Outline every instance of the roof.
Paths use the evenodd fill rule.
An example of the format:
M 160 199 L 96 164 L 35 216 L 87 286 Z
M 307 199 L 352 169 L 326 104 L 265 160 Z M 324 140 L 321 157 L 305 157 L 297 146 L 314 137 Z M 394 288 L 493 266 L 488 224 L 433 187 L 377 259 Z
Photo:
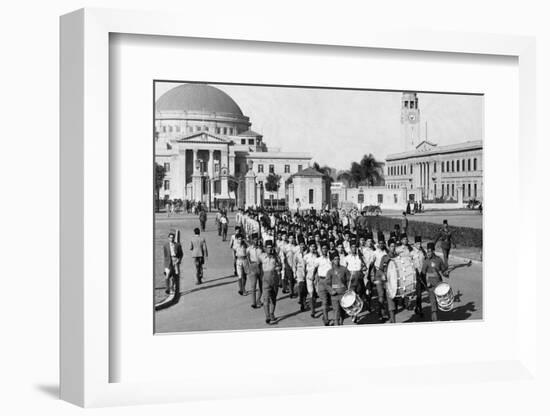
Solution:
M 242 117 L 243 113 L 238 105 L 229 95 L 217 88 L 206 84 L 193 84 L 180 85 L 165 92 L 156 102 L 156 111 L 160 112 L 167 111 L 190 112 L 202 112 L 206 114 L 218 113 L 229 114 Z
M 248 130 L 242 133 L 238 134 L 238 136 L 253 137 L 262 136 L 261 134 L 257 133 L 252 130 Z
M 292 179 L 294 177 L 323 177 L 324 175 L 313 168 L 309 167 L 292 175 L 291 174 Z
M 468 141 L 460 143 L 450 145 L 440 146 L 435 146 L 432 150 L 422 151 L 416 150 L 388 155 L 386 158 L 387 161 L 407 159 L 409 158 L 420 157 L 442 154 L 449 153 L 456 153 L 473 150 L 482 149 L 483 147 L 483 141 L 480 140 L 476 141 Z

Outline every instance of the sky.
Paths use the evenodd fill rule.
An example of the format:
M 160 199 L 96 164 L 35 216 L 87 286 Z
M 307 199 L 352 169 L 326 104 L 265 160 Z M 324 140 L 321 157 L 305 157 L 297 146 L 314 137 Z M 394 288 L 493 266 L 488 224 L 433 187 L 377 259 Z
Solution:
M 400 113 L 401 92 L 381 91 L 302 88 L 214 84 L 214 86 L 230 95 L 252 123 L 251 129 L 262 135 L 267 147 L 276 147 L 285 152 L 308 152 L 312 157 L 312 161 L 338 169 L 348 169 L 352 161 L 359 161 L 364 154 L 372 153 L 377 160 L 384 161 L 388 154 L 402 152 Z M 418 93 L 421 130 L 421 137 L 439 145 L 444 145 L 473 140 L 483 140 L 483 96 L 436 93 Z M 156 83 L 157 100 L 165 91 L 182 84 L 176 83 Z

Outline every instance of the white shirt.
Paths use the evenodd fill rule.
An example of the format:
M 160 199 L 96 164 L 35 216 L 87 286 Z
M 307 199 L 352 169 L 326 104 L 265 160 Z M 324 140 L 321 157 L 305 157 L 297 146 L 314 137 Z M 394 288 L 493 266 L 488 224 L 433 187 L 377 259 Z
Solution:
M 358 254 L 355 255 L 351 254 L 347 256 L 346 255 L 346 259 L 347 267 L 350 272 L 360 271 L 362 267 L 362 263 L 361 259 Z
M 375 252 L 375 259 L 374 264 L 377 269 L 379 269 L 381 264 L 382 258 L 387 254 L 386 251 L 380 250 L 381 249 L 376 249 Z
M 332 268 L 332 264 L 331 260 L 327 257 L 321 256 L 316 258 L 316 260 L 315 264 L 317 268 L 317 272 L 319 276 L 326 277 L 328 271 Z
M 374 264 L 375 258 L 375 250 L 371 249 L 367 247 L 361 247 L 361 252 L 363 256 L 363 259 L 368 268 L 373 262 Z

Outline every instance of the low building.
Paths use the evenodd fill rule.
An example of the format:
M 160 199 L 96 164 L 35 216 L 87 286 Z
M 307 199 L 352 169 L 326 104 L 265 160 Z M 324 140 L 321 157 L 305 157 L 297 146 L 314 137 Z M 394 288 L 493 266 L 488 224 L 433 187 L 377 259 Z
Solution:
M 471 199 L 483 201 L 483 141 L 470 141 L 449 145 L 441 146 L 429 141 L 422 141 L 415 150 L 386 156 L 385 185 L 390 189 L 405 189 L 409 200 L 433 201 L 440 200 L 454 200 L 458 202 L 467 201 Z

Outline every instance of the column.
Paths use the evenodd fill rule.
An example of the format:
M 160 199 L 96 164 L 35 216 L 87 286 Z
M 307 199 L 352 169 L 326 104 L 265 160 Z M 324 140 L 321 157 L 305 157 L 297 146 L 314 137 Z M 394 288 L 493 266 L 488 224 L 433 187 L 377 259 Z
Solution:
M 427 170 L 427 195 L 429 199 L 430 191 L 431 180 L 430 175 L 430 162 L 426 162 Z
M 183 186 L 183 190 L 182 194 L 184 199 L 188 198 L 187 197 L 186 192 L 186 184 L 187 186 L 186 179 L 186 150 L 185 148 L 181 154 L 180 153 L 181 160 L 181 164 L 182 170 L 181 168 L 180 176 Z
M 213 152 L 215 152 L 211 149 L 209 149 L 208 169 L 208 175 L 210 176 L 210 180 L 214 178 L 214 156 Z
M 198 173 L 197 165 L 198 153 L 198 149 L 193 149 L 193 156 L 192 160 L 193 168 L 193 173 L 196 174 Z
M 193 149 L 193 162 L 192 160 L 193 165 L 192 186 L 192 195 L 194 196 L 191 198 L 195 201 L 202 201 L 203 197 L 202 192 L 202 177 L 198 168 L 197 167 L 198 153 L 198 149 Z

